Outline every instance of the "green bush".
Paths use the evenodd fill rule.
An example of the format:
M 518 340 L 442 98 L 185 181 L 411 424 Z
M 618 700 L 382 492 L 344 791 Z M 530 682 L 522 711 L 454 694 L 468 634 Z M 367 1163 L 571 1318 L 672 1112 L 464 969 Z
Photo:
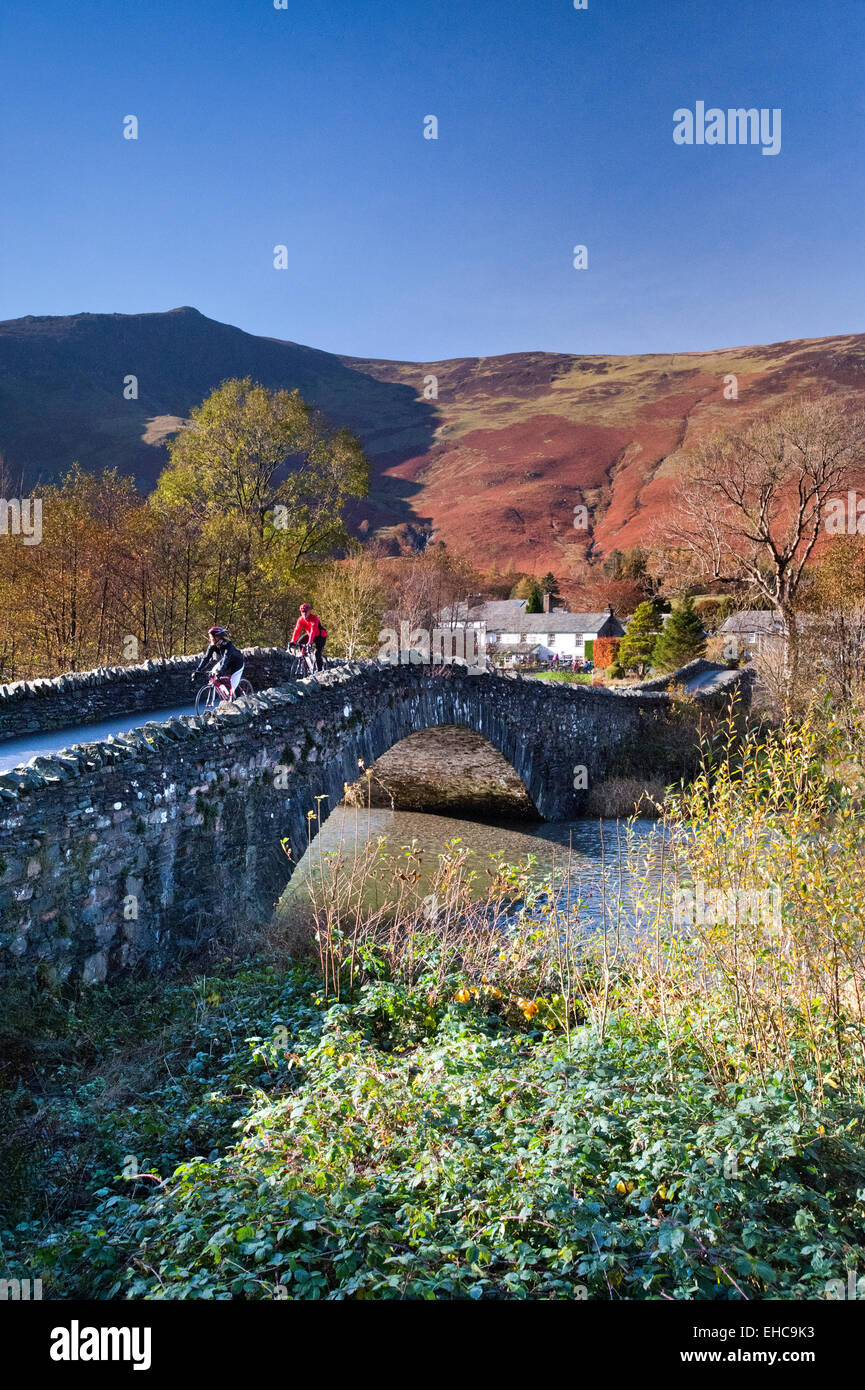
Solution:
M 372 981 L 354 1003 L 310 1011 L 305 991 L 280 994 L 275 981 L 243 1068 L 235 1054 L 215 1064 L 199 1033 L 177 1086 L 167 1080 L 143 1099 L 152 1154 L 191 1126 L 202 1147 L 159 1183 L 103 1175 L 91 1205 L 38 1243 L 36 1259 L 56 1298 L 271 1298 L 280 1284 L 293 1299 L 703 1298 L 818 1298 L 859 1241 L 860 1115 L 842 1104 L 800 1114 L 792 1082 L 780 1076 L 765 1089 L 733 1082 L 719 1089 L 700 1060 L 680 1051 L 673 1081 L 661 1031 L 614 1021 L 603 1043 L 589 1026 L 567 1039 L 542 1028 L 517 1032 L 475 996 L 429 1011 L 424 980 L 413 990 Z M 236 1140 L 225 1142 L 230 1093 L 240 1085 L 248 1093 Z M 123 1115 L 110 1117 L 117 1156 L 133 1142 Z M 288 1019 L 292 1055 L 272 1041 L 275 1015 Z M 3 1238 L 24 1261 L 30 1232 L 25 1228 Z M 382 1021 L 390 1023 L 387 1051 L 379 1043 Z M 243 1016 L 244 977 L 239 977 L 237 1003 Z
M 284 1295 L 297 1299 L 609 1299 L 792 1299 L 823 1296 L 827 1279 L 842 1275 L 861 1237 L 862 1111 L 839 1097 L 818 1107 L 795 1076 L 717 1084 L 701 1055 L 688 1051 L 687 1030 L 673 1040 L 675 1071 L 661 1026 L 636 1027 L 626 1012 L 613 1014 L 603 1035 L 588 1023 L 567 1036 L 556 1030 L 544 1002 L 521 1000 L 520 1026 L 508 1021 L 495 987 L 460 987 L 430 1003 L 434 972 L 411 985 L 369 979 L 352 1003 L 324 1005 L 314 976 L 244 970 L 232 979 L 205 981 L 173 991 L 170 1045 L 134 1103 L 106 1104 L 104 1084 L 68 1077 L 67 1125 L 93 1129 L 91 1193 L 78 1210 L 46 1223 L 43 1215 L 1 1235 L 8 1271 L 39 1267 L 53 1297 L 263 1299 Z M 124 1155 L 147 1156 L 152 1177 L 123 1178 Z
M 656 639 L 661 626 L 661 621 L 657 605 L 649 600 L 639 604 L 629 622 L 624 635 L 620 642 L 617 655 L 617 664 L 625 670 L 636 670 L 642 675 L 651 661 Z
M 705 656 L 706 643 L 702 620 L 695 609 L 693 599 L 687 595 L 679 604 L 674 606 L 670 616 L 655 641 L 652 656 L 652 666 L 661 671 L 672 671 L 697 658 Z

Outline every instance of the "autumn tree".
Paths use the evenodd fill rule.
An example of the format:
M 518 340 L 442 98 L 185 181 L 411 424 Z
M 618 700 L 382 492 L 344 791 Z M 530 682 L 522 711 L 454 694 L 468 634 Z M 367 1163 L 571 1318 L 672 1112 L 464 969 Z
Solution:
M 805 619 L 809 642 L 814 654 L 813 671 L 825 682 L 848 732 L 856 737 L 861 734 L 862 715 L 865 708 L 865 537 L 856 534 L 836 536 L 827 547 L 815 575 Z
M 726 620 L 735 609 L 735 605 L 730 595 L 714 596 L 710 595 L 694 600 L 694 606 L 706 631 L 714 633 L 718 631 Z
M 328 631 L 328 649 L 330 654 L 350 660 L 375 654 L 378 644 L 377 640 L 387 599 L 387 588 L 380 570 L 373 557 L 357 542 L 349 547 L 346 557 L 321 568 L 313 579 L 316 610 Z
M 633 581 L 642 579 L 646 575 L 648 555 L 641 545 L 627 548 L 623 551 L 616 549 L 611 550 L 603 562 L 603 573 L 609 578 L 615 580 L 628 580 Z
M 527 600 L 540 593 L 539 586 L 536 579 L 529 575 L 522 575 L 513 586 L 510 591 L 509 597 L 513 600 Z
M 20 552 L 20 578 L 26 596 L 21 619 L 30 664 L 48 675 L 100 664 L 118 664 L 124 660 L 123 639 L 129 629 L 124 614 L 122 560 L 129 517 L 141 504 L 131 479 L 119 477 L 115 469 L 92 475 L 75 464 L 60 482 L 42 487 L 43 542 Z
M 618 652 L 620 644 L 620 639 L 615 637 L 600 637 L 594 640 L 592 652 L 592 661 L 596 670 L 604 670 L 618 663 Z
M 402 622 L 407 622 L 410 631 L 421 630 L 431 633 L 434 628 L 450 626 L 459 621 L 465 609 L 478 595 L 478 577 L 470 561 L 442 545 L 428 548 L 415 556 L 400 558 L 393 578 L 390 600 L 383 622 L 398 631 Z
M 865 443 L 865 425 L 862 415 L 827 397 L 807 400 L 757 420 L 742 432 L 717 433 L 685 457 L 674 513 L 665 529 L 670 542 L 688 553 L 696 573 L 710 579 L 743 585 L 770 602 L 778 616 L 783 636 L 784 685 L 788 702 L 795 686 L 798 663 L 798 638 L 795 612 L 806 567 L 820 534 L 828 499 L 846 487 Z
M 199 594 L 201 614 L 242 628 L 248 638 L 260 638 L 273 623 L 286 621 L 282 599 L 305 564 L 347 542 L 343 511 L 349 498 L 363 496 L 368 491 L 369 467 L 359 441 L 346 429 L 334 429 L 295 391 L 270 391 L 248 379 L 225 381 L 199 406 L 169 446 L 170 462 L 159 479 L 153 503 L 159 510 L 195 520 L 209 561 Z

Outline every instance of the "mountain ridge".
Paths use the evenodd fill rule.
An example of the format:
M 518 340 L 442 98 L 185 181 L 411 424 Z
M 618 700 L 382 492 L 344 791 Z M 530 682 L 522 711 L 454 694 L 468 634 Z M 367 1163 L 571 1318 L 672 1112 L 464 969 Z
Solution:
M 718 427 L 743 425 L 759 413 L 805 393 L 860 393 L 865 385 L 865 334 L 849 334 L 690 352 L 629 355 L 528 352 L 416 362 L 335 354 L 285 339 L 255 335 L 184 306 L 141 314 L 32 315 L 0 323 L 0 450 L 10 476 L 31 485 L 61 476 L 76 459 L 87 469 L 116 466 L 147 490 L 167 460 L 166 441 L 203 397 L 228 376 L 249 376 L 269 387 L 296 387 L 334 422 L 357 431 L 372 463 L 371 496 L 353 510 L 351 522 L 361 534 L 441 539 L 480 563 L 565 575 L 577 572 L 587 557 L 642 542 L 669 506 L 681 451 Z M 587 532 L 574 528 L 574 507 L 586 505 L 592 522 Z M 138 398 L 124 400 L 124 378 L 138 379 Z

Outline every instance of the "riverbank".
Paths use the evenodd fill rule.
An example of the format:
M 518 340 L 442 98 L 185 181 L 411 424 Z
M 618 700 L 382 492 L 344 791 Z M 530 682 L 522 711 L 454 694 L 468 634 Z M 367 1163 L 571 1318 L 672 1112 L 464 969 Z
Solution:
M 667 1038 L 660 1023 L 639 1027 L 613 1010 L 603 1033 L 587 1022 L 568 1037 L 542 1024 L 531 999 L 503 1001 L 479 979 L 428 1002 L 433 982 L 421 974 L 414 988 L 384 978 L 368 980 L 349 1003 L 323 1002 L 320 977 L 296 965 L 285 972 L 264 965 L 172 987 L 163 997 L 89 995 L 60 1049 L 35 1064 L 44 1089 L 29 1133 L 39 1194 L 37 1209 L 2 1235 L 5 1271 L 11 1276 L 39 1273 L 48 1298 L 275 1298 L 331 1298 L 823 1299 L 828 1279 L 842 1278 L 861 1237 L 861 1132 L 856 1109 L 842 1096 L 818 1105 L 781 1077 L 766 1089 L 753 1077 L 720 1084 L 682 1030 Z
M 636 935 L 587 924 L 579 901 L 501 858 L 475 867 L 467 851 L 454 845 L 426 878 L 417 845 L 384 856 L 374 844 L 349 867 L 338 853 L 320 858 L 309 958 L 292 961 L 276 928 L 251 966 L 245 944 L 206 975 L 168 985 L 142 982 L 42 998 L 5 1014 L 0 1039 L 5 1111 L 0 1152 L 3 1260 L 8 1277 L 40 1277 L 49 1298 L 618 1299 L 760 1300 L 826 1298 L 861 1264 L 865 1142 L 865 1019 L 862 1000 L 865 831 L 862 761 L 830 721 L 815 719 L 740 745 L 708 745 L 702 773 L 668 810 L 660 865 L 685 870 Z M 377 875 L 381 907 L 358 911 L 356 875 Z M 678 883 L 688 881 L 702 907 L 683 915 Z

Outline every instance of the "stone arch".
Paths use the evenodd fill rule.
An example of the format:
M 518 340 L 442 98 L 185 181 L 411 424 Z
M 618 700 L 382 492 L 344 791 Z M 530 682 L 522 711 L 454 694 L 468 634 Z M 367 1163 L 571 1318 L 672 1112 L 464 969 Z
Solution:
M 308 843 L 307 816 L 321 806 L 325 820 L 360 773 L 402 740 L 426 730 L 456 726 L 485 739 L 512 768 L 543 820 L 562 820 L 578 814 L 585 793 L 573 773 L 584 766 L 593 786 L 616 770 L 676 765 L 666 746 L 681 724 L 665 693 L 648 692 L 625 697 L 602 691 L 570 690 L 458 668 L 372 662 L 347 664 L 300 683 L 279 684 L 201 720 L 152 721 L 140 729 L 35 759 L 31 766 L 0 775 L 0 976 L 35 971 L 40 965 L 93 980 L 145 961 L 155 969 L 171 964 L 193 935 L 216 935 L 247 919 L 260 919 L 280 895 Z M 132 895 L 137 901 L 137 917 L 124 915 L 124 902 Z
M 442 724 L 414 732 L 396 743 L 373 764 L 368 782 L 363 776 L 358 783 L 357 803 L 377 807 L 478 818 L 542 819 L 520 777 L 510 763 L 488 739 L 465 724 Z
M 316 764 L 318 772 L 306 777 L 293 794 L 285 797 L 284 816 L 272 818 L 282 823 L 282 835 L 272 835 L 269 843 L 262 836 L 262 826 L 248 825 L 249 862 L 259 876 L 262 911 L 269 896 L 272 902 L 280 897 L 304 853 L 314 838 L 309 831 L 310 812 L 321 827 L 344 798 L 346 787 L 356 783 L 363 772 L 409 739 L 438 730 L 457 728 L 473 734 L 501 759 L 525 793 L 524 810 L 535 819 L 558 819 L 558 809 L 550 795 L 548 769 L 536 766 L 516 732 L 491 714 L 481 701 L 441 698 L 431 709 L 422 686 L 414 699 L 392 701 L 386 709 L 368 718 L 328 761 Z M 273 851 L 277 839 L 289 843 L 291 854 Z

